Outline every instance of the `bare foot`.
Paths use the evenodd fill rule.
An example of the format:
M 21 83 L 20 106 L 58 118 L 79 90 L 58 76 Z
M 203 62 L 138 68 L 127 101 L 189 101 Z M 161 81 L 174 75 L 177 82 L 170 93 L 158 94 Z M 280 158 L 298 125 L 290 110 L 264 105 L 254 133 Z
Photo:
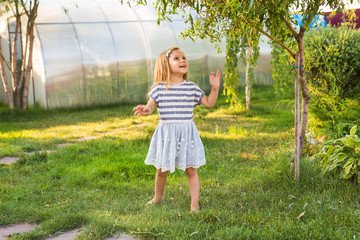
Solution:
M 154 198 L 153 199 L 149 201 L 149 202 L 144 205 L 148 205 L 146 206 L 150 205 L 153 205 L 159 203 L 163 201 L 163 198 L 158 199 Z
M 200 207 L 198 206 L 191 206 L 191 208 L 190 212 L 198 212 L 200 209 Z

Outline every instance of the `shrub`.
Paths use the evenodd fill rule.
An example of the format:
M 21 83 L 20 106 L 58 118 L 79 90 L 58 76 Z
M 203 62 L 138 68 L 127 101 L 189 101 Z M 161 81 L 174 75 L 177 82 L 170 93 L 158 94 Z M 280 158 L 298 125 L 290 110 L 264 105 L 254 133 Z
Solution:
M 324 95 L 328 95 L 337 98 L 356 98 L 360 96 L 360 59 L 359 55 L 360 49 L 360 31 L 352 28 L 347 25 L 344 25 L 338 28 L 330 27 L 315 29 L 311 31 L 306 35 L 305 42 L 305 67 L 307 72 L 311 77 L 314 82 L 308 79 L 308 85 L 310 93 L 314 98 L 322 97 Z
M 312 125 L 311 127 L 320 129 L 319 134 L 328 136 L 332 138 L 339 138 L 345 136 L 349 132 L 351 127 L 355 125 L 359 124 L 360 114 L 360 103 L 358 99 L 344 99 L 334 98 L 330 96 L 323 95 L 319 98 L 313 99 L 312 103 L 309 107 L 309 109 L 313 118 Z
M 341 137 L 350 131 L 351 126 L 359 124 L 360 114 L 360 58 L 358 53 L 360 52 L 360 31 L 352 28 L 348 25 L 344 25 L 338 28 L 328 27 L 324 28 L 314 29 L 308 32 L 305 37 L 305 67 L 307 84 L 311 97 L 309 108 L 310 116 L 314 118 L 309 120 L 317 126 L 310 126 L 310 128 L 318 128 L 323 129 L 319 133 L 335 138 Z M 285 98 L 287 93 L 293 94 L 295 70 L 291 65 L 293 61 L 284 50 L 275 45 L 272 52 L 273 56 L 272 61 L 273 75 L 277 97 Z M 295 50 L 294 46 L 290 47 Z
M 335 172 L 340 173 L 340 178 L 345 179 L 353 179 L 360 183 L 360 168 L 359 170 L 360 162 L 360 138 L 355 134 L 358 126 L 353 126 L 350 131 L 350 135 L 334 140 L 329 140 L 319 153 L 314 155 L 313 158 L 319 157 L 322 159 L 321 164 L 323 168 L 323 173 Z
M 360 31 L 352 28 L 348 25 L 344 25 L 338 28 L 329 27 L 312 30 L 306 36 L 305 42 L 306 46 L 305 56 L 306 72 L 311 76 L 311 81 L 308 77 L 308 86 L 310 94 L 312 98 L 309 108 L 314 117 L 323 122 L 322 127 L 326 130 L 325 135 L 338 138 L 343 136 L 350 131 L 351 126 L 359 123 L 360 113 L 360 107 L 359 103 L 360 97 L 360 58 L 358 53 L 360 52 Z

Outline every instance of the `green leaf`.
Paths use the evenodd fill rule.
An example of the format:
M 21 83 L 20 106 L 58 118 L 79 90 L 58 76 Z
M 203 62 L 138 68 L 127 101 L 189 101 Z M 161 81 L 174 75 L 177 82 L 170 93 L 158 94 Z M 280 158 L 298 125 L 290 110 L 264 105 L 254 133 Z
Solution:
M 345 168 L 350 165 L 354 165 L 353 164 L 355 160 L 354 158 L 350 158 L 344 165 L 344 169 Z
M 158 11 L 158 15 L 157 24 L 160 25 L 161 15 L 161 11 L 159 7 Z
M 251 11 L 250 10 L 252 7 L 254 2 L 255 1 L 251 0 L 249 5 L 247 11 Z
M 330 145 L 331 146 L 327 146 L 328 150 L 327 148 L 326 154 L 331 154 L 333 152 L 334 148 L 334 147 Z
M 337 154 L 335 161 L 337 163 L 339 163 L 346 159 L 348 156 L 347 154 L 340 152 L 342 153 Z
M 346 139 L 345 139 L 342 141 L 346 147 L 350 148 L 354 148 L 355 144 L 354 140 L 352 138 L 348 138 Z
M 352 177 L 354 175 L 352 174 L 345 174 L 347 175 L 343 175 L 343 179 L 348 179 Z
M 345 167 L 344 172 L 346 175 L 349 173 L 353 165 L 354 164 L 349 164 L 349 165 Z
M 360 146 L 360 139 L 352 139 L 354 140 L 355 148 L 359 148 Z
M 351 138 L 353 138 L 353 137 L 357 130 L 357 125 L 356 125 L 352 127 L 350 131 Z
M 322 157 L 323 158 L 328 157 L 328 154 L 324 153 L 320 153 L 313 155 L 313 157 L 311 158 Z
M 335 165 L 337 164 L 332 164 L 331 166 L 330 164 L 327 170 L 327 171 L 331 171 L 339 166 Z

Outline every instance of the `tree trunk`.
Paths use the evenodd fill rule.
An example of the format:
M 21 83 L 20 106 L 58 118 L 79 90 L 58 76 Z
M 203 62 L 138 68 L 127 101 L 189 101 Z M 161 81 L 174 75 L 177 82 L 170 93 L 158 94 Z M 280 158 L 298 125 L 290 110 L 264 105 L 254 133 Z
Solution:
M 33 50 L 32 52 L 34 39 L 33 32 L 34 27 L 33 25 L 30 31 L 29 40 L 29 46 L 27 62 L 26 71 L 24 81 L 23 98 L 23 104 L 22 109 L 27 109 L 28 107 L 28 96 L 30 79 L 31 75 L 32 65 L 32 56 Z
M 300 150 L 299 154 L 301 157 L 304 147 L 304 145 L 306 130 L 308 115 L 308 106 L 310 99 L 310 95 L 308 90 L 305 76 L 304 65 L 304 35 L 300 34 L 299 37 L 299 42 L 298 47 L 299 45 L 300 63 L 300 84 L 302 95 L 302 108 L 301 115 L 300 136 Z
M 30 81 L 32 68 L 32 58 L 33 52 L 34 36 L 34 32 L 35 20 L 37 16 L 37 12 L 39 1 L 35 0 L 32 5 L 26 13 L 28 18 L 26 33 L 26 47 L 25 54 L 23 57 L 23 68 L 22 76 L 20 81 L 23 87 L 22 94 L 22 109 L 24 110 L 28 108 L 28 97 Z M 22 1 L 23 7 L 25 7 L 25 5 Z
M 7 63 L 2 54 L 1 47 L 0 50 L 0 59 L 1 73 L 3 81 L 5 91 L 7 95 L 10 110 L 14 108 L 14 106 L 24 109 L 28 109 L 28 96 L 32 66 L 32 60 L 34 40 L 34 32 L 35 20 L 37 16 L 37 11 L 39 3 L 39 0 L 30 1 L 30 5 L 31 6 L 27 7 L 27 2 L 24 2 L 24 0 L 14 2 L 16 11 L 13 11 L 14 16 L 16 19 L 15 27 L 15 31 L 12 44 L 12 51 L 11 62 L 10 67 Z M 19 77 L 17 62 L 17 50 L 18 33 L 21 26 L 21 16 L 25 13 L 27 16 L 27 22 L 25 42 L 25 52 L 22 56 L 21 76 Z M 11 96 L 10 88 L 8 82 L 5 69 L 5 64 L 11 74 L 13 90 L 12 88 L 13 96 Z M 20 39 L 24 40 L 20 31 Z M 19 6 L 21 6 L 22 12 L 19 11 Z
M 248 45 L 246 59 L 246 91 L 245 89 L 246 97 L 246 109 L 250 109 L 251 102 L 250 95 L 250 64 L 249 60 L 251 56 L 251 52 L 252 48 L 250 45 Z
M 15 30 L 12 45 L 11 67 L 11 72 L 13 91 L 13 95 L 15 100 L 15 104 L 17 108 L 21 108 L 21 86 L 19 83 L 18 73 L 17 60 L 17 50 L 18 52 L 17 45 L 19 29 L 21 24 L 21 16 L 19 12 L 18 5 L 15 5 L 16 9 L 15 16 L 16 20 L 15 25 Z
M 5 60 L 1 54 L 0 58 L 1 74 L 3 84 L 7 99 L 9 107 L 9 108 L 12 112 L 14 109 L 14 102 L 13 98 L 11 94 L 11 89 L 9 85 L 8 80 L 6 73 L 5 66 Z M 1 50 L 1 45 L 0 47 L 0 52 Z
M 295 86 L 295 155 L 293 165 L 293 167 L 295 178 L 298 182 L 300 178 L 300 158 L 301 154 L 300 149 L 300 141 L 299 130 L 300 116 L 299 89 L 299 84 L 300 68 L 298 68 L 298 67 L 300 63 L 300 54 L 299 51 L 296 55 L 295 60 L 296 69 Z

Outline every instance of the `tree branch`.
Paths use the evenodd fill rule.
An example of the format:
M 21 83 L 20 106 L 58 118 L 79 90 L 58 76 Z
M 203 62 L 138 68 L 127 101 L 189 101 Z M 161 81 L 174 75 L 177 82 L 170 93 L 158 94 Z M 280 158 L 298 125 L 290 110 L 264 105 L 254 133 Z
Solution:
M 295 39 L 299 38 L 298 37 L 298 34 L 294 28 L 293 28 L 291 24 L 287 19 L 283 18 L 283 20 L 288 28 L 292 33 Z
M 25 1 L 21 0 L 21 4 L 24 10 L 24 11 L 28 18 L 30 18 L 30 14 L 26 7 L 26 3 L 23 2 Z M 30 10 L 31 8 L 31 0 L 30 2 Z
M 11 68 L 5 59 L 2 53 L 2 51 L 0 51 L 0 56 L 1 60 L 3 60 L 5 64 L 9 71 L 11 71 Z
M 312 18 L 308 18 L 306 23 L 304 24 L 300 27 L 300 31 L 299 34 L 304 35 L 306 30 L 310 25 L 311 24 L 314 17 L 310 17 Z
M 250 22 L 246 20 L 239 18 L 240 20 L 241 21 L 251 26 L 251 27 L 256 29 L 263 34 L 273 41 L 281 46 L 286 50 L 288 51 L 291 56 L 295 59 L 295 55 L 296 55 L 292 50 L 283 43 L 278 40 L 273 36 L 268 33 L 262 29 L 256 26 Z
M 271 35 L 266 32 L 262 29 L 258 29 L 260 32 L 269 38 L 273 41 L 281 46 L 286 50 L 288 51 L 291 56 L 295 59 L 295 55 L 296 55 L 293 51 L 284 44 L 276 39 Z

